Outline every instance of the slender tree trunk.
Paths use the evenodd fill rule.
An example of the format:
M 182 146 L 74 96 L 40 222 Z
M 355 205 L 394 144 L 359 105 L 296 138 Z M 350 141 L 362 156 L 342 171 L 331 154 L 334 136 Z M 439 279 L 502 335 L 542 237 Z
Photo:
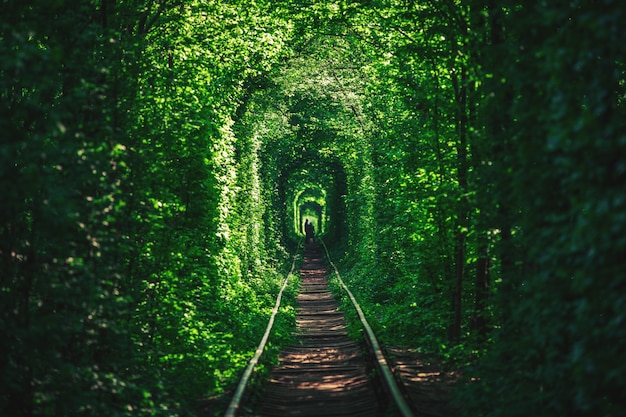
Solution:
M 514 162 L 511 158 L 511 147 L 509 135 L 511 122 L 508 112 L 513 101 L 513 95 L 510 88 L 510 83 L 502 83 L 503 76 L 500 76 L 501 66 L 497 59 L 504 59 L 495 56 L 486 58 L 494 74 L 489 82 L 487 93 L 493 96 L 490 102 L 491 118 L 487 128 L 488 138 L 492 144 L 492 159 L 497 177 L 494 181 L 497 209 L 494 221 L 496 230 L 500 232 L 499 250 L 502 284 L 500 288 L 504 300 L 509 299 L 514 290 L 515 282 L 515 249 L 513 239 L 513 212 L 514 198 L 512 192 L 510 171 Z M 503 46 L 506 42 L 504 23 L 504 11 L 495 0 L 487 0 L 488 29 L 490 34 L 489 41 L 492 49 L 507 51 Z M 507 305 L 502 305 L 502 319 L 505 321 L 508 314 L 506 310 Z
M 474 311 L 472 321 L 472 330 L 477 336 L 479 342 L 485 341 L 488 331 L 488 327 L 487 312 L 486 308 L 489 300 L 490 276 L 489 272 L 490 262 L 488 255 L 488 243 L 486 234 L 479 230 L 479 242 L 477 246 L 477 260 L 475 266 L 475 288 Z
M 476 103 L 480 100 L 475 82 L 467 82 L 467 88 L 468 100 L 467 105 L 468 125 L 475 128 L 474 133 L 468 138 L 473 175 L 472 188 L 476 193 L 475 205 L 478 209 L 473 217 L 472 226 L 475 235 L 476 255 L 474 282 L 474 303 L 470 326 L 472 333 L 477 336 L 479 342 L 486 340 L 488 332 L 488 307 L 490 300 L 489 291 L 491 285 L 490 268 L 491 263 L 489 256 L 490 252 L 489 229 L 494 224 L 489 222 L 489 208 L 495 206 L 493 194 L 493 187 L 494 179 L 486 169 L 485 161 L 493 161 L 493 156 L 491 152 L 493 136 L 495 129 L 491 126 L 487 126 L 487 135 L 477 133 L 481 130 L 478 120 Z M 464 32 L 468 41 L 467 49 L 470 54 L 470 71 L 476 67 L 481 61 L 481 48 L 492 41 L 490 31 L 486 29 L 486 9 L 496 7 L 492 0 L 480 0 L 469 4 L 469 26 L 474 33 L 490 33 L 483 38 L 467 37 L 467 31 Z
M 468 230 L 468 222 L 469 212 L 467 194 L 468 190 L 467 137 L 468 128 L 467 99 L 467 71 L 466 66 L 462 64 L 460 77 L 453 72 L 451 78 L 455 92 L 457 128 L 458 139 L 457 144 L 457 178 L 460 195 L 458 203 L 455 229 L 455 275 L 454 292 L 452 305 L 453 313 L 453 319 L 450 335 L 451 342 L 459 343 L 461 337 L 463 286 L 465 271 L 466 239 Z

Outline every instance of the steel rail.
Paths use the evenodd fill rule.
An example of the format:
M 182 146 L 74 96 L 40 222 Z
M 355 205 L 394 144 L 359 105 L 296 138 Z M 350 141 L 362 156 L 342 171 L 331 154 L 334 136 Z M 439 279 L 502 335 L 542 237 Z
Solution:
M 383 377 L 383 380 L 397 407 L 403 417 L 414 417 L 412 412 L 400 390 L 380 346 L 380 345 L 361 308 L 354 296 L 342 279 L 337 268 L 331 259 L 326 245 L 320 237 L 318 239 L 324 247 L 329 264 L 332 266 L 340 284 L 349 297 L 366 332 L 370 344 L 375 354 L 377 366 Z
M 257 348 L 254 355 L 249 362 L 239 383 L 228 407 L 223 417 L 235 417 L 238 410 L 246 388 L 250 378 L 265 348 L 274 323 L 275 317 L 279 309 L 283 293 L 294 270 L 297 257 L 301 245 L 301 241 L 294 256 L 291 268 L 284 280 L 280 290 L 265 332 L 262 339 Z

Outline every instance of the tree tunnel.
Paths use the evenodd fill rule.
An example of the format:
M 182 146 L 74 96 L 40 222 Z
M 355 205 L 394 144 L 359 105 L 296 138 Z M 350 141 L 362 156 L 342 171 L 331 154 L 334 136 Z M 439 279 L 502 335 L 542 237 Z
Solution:
M 198 414 L 198 399 L 215 398 L 229 390 L 255 350 L 307 218 L 343 259 L 338 261 L 365 313 L 376 319 L 381 339 L 472 367 L 464 374 L 473 384 L 459 401 L 467 415 L 551 417 L 555 415 L 624 416 L 626 330 L 625 322 L 626 180 L 626 1 L 539 2 L 412 1 L 86 1 L 4 0 L 0 22 L 0 110 L 0 304 L 0 416 L 161 417 Z M 286 309 L 272 346 L 288 341 L 291 310 Z
M 325 237 L 330 241 L 341 240 L 345 230 L 345 215 L 346 175 L 342 165 L 334 156 L 324 155 L 316 150 L 305 154 L 283 168 L 281 177 L 285 178 L 282 195 L 285 209 L 285 218 L 283 227 L 284 235 L 288 240 L 293 241 L 297 240 L 304 235 L 304 223 L 308 220 L 313 223 L 316 235 Z
M 317 234 L 322 235 L 324 232 L 326 209 L 325 199 L 326 193 L 325 189 L 313 188 L 308 188 L 300 192 L 298 196 L 294 198 L 293 202 L 294 206 L 294 222 L 295 232 L 300 235 L 304 235 L 304 225 L 307 220 L 312 223 Z

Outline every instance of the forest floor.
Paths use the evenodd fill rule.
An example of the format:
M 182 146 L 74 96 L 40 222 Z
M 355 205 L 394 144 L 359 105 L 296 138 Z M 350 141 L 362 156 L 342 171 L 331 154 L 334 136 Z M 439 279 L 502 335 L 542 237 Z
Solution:
M 394 373 L 401 382 L 401 387 L 415 416 L 426 417 L 457 417 L 461 415 L 461 411 L 451 404 L 455 390 L 460 378 L 460 371 L 447 370 L 443 365 L 427 358 L 421 353 L 406 348 L 394 347 L 385 349 L 385 354 Z

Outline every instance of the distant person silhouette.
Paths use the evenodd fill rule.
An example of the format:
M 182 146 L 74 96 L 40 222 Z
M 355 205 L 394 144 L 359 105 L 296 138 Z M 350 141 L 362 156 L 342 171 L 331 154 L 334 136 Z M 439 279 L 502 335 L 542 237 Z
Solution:
M 305 230 L 306 238 L 305 242 L 308 243 L 313 241 L 314 235 L 314 227 L 312 223 L 307 218 L 304 226 Z

